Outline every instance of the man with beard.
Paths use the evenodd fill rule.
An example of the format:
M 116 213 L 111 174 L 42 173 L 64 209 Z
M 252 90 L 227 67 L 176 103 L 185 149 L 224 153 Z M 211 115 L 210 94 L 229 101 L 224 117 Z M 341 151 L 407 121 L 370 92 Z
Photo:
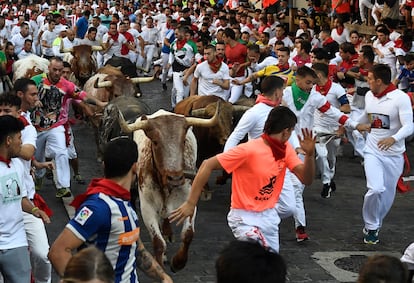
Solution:
M 58 57 L 53 57 L 50 61 L 49 70 L 48 74 L 41 74 L 31 78 L 38 84 L 39 94 L 39 98 L 41 105 L 34 109 L 31 115 L 32 122 L 38 132 L 38 136 L 36 144 L 36 160 L 44 162 L 46 153 L 50 156 L 47 156 L 55 159 L 56 167 L 56 189 L 57 187 L 56 198 L 67 197 L 71 196 L 70 185 L 70 172 L 68 155 L 66 143 L 67 133 L 64 126 L 68 122 L 69 102 L 69 98 L 78 99 L 85 101 L 87 100 L 104 108 L 106 104 L 92 97 L 88 97 L 85 91 L 79 91 L 75 85 L 62 77 L 62 72 L 64 68 L 63 61 Z M 45 172 L 38 172 L 37 177 L 42 177 Z
M 204 55 L 205 61 L 197 65 L 195 70 L 193 79 L 191 84 L 190 95 L 215 95 L 227 101 L 228 97 L 228 91 L 230 84 L 229 68 L 222 60 L 221 58 L 217 57 L 215 46 L 209 45 L 204 49 Z

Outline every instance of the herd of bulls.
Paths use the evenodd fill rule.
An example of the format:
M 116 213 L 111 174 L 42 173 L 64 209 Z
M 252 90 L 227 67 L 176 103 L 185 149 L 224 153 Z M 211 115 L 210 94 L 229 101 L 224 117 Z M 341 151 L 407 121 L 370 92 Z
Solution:
M 160 110 L 150 115 L 150 108 L 140 99 L 141 93 L 138 84 L 153 80 L 157 73 L 148 78 L 137 77 L 136 69 L 121 58 L 115 58 L 105 66 L 96 70 L 96 63 L 93 58 L 91 47 L 81 47 L 70 50 L 73 59 L 71 63 L 73 73 L 85 91 L 108 104 L 104 109 L 91 105 L 93 116 L 89 117 L 90 124 L 94 127 L 99 159 L 106 143 L 117 136 L 128 135 L 137 143 L 139 153 L 138 164 L 138 190 L 142 218 L 152 238 L 155 259 L 163 266 L 166 256 L 166 238 L 172 239 L 172 231 L 168 219 L 169 214 L 186 200 L 191 188 L 192 177 L 203 160 L 222 151 L 228 137 L 242 114 L 249 106 L 232 105 L 215 96 L 192 96 L 176 104 L 175 113 Z M 195 215 L 184 222 L 181 232 L 181 246 L 171 261 L 171 270 L 177 271 L 183 268 L 187 262 L 189 245 L 193 239 Z M 29 56 L 24 64 L 19 63 L 14 70 L 15 78 L 31 76 L 35 72 L 46 72 L 47 64 L 42 57 Z

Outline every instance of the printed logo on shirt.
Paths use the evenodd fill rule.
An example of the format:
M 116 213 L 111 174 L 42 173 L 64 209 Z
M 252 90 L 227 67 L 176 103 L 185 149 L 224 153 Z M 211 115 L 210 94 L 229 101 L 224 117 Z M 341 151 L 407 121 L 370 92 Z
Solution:
M 118 240 L 118 244 L 121 246 L 125 246 L 123 245 L 129 246 L 133 245 L 138 239 L 140 234 L 140 228 L 138 227 L 133 230 L 129 232 L 122 233 L 119 237 Z
M 75 221 L 82 225 L 84 225 L 89 218 L 90 218 L 93 213 L 90 209 L 85 206 L 80 211 L 76 216 L 75 219 Z
M 19 183 L 19 180 L 16 172 L 13 172 L 13 173 L 3 176 L 0 179 L 0 185 L 2 198 L 2 202 L 4 203 L 8 203 L 16 201 L 21 201 L 21 191 Z
M 264 201 L 268 200 L 273 192 L 274 190 L 274 184 L 276 181 L 276 176 L 272 176 L 274 177 L 271 177 L 268 184 L 263 187 L 259 190 L 260 195 L 262 195 L 261 197 L 256 195 L 255 200 Z
M 380 129 L 390 129 L 390 120 L 389 115 L 380 114 L 376 113 L 369 113 L 368 116 L 371 126 L 371 128 Z

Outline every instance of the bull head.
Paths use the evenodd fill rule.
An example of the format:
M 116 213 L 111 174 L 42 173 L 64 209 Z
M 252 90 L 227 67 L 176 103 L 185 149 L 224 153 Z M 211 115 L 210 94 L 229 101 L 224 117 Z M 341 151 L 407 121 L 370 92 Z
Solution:
M 131 124 L 127 124 L 125 120 L 121 111 L 119 111 L 119 116 L 118 120 L 122 130 L 125 133 L 130 133 L 141 129 L 143 130 L 147 127 L 148 123 L 147 116 L 143 115 L 140 120 L 138 120 Z M 185 117 L 186 121 L 189 126 L 207 127 L 211 127 L 217 124 L 219 115 L 219 111 L 221 106 L 220 102 L 218 102 L 215 114 L 210 118 L 209 119 L 190 117 Z M 173 114 L 176 115 L 178 114 Z

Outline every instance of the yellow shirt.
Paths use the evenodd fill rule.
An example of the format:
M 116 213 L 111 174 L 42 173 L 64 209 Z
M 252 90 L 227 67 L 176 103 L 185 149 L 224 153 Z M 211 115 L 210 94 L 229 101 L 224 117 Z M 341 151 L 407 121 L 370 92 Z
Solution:
M 270 65 L 260 70 L 256 73 L 258 77 L 269 76 L 278 76 L 282 78 L 286 81 L 287 85 L 290 86 L 293 82 L 294 75 L 294 71 L 289 68 L 289 69 L 282 71 L 280 69 L 277 65 Z

